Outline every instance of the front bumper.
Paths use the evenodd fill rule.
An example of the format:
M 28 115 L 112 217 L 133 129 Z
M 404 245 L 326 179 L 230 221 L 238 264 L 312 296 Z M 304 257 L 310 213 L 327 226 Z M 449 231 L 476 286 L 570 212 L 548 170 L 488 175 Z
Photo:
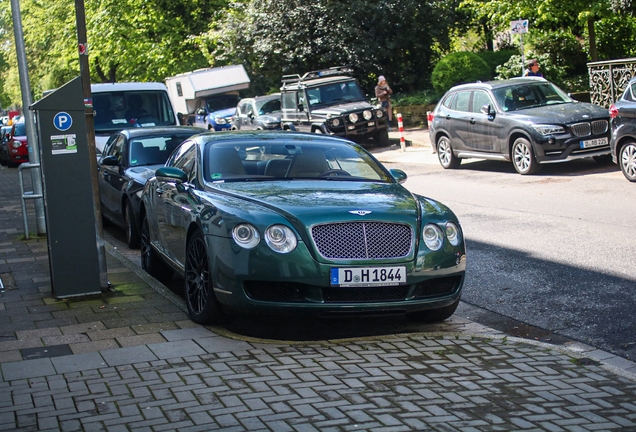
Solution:
M 344 262 L 340 264 L 317 262 L 301 242 L 292 253 L 285 255 L 277 254 L 266 248 L 258 247 L 252 250 L 239 249 L 218 237 L 206 236 L 209 251 L 225 251 L 225 256 L 217 255 L 209 257 L 212 270 L 216 296 L 220 303 L 233 312 L 256 314 L 280 314 L 302 316 L 320 316 L 345 314 L 408 313 L 441 308 L 452 304 L 460 298 L 465 276 L 466 263 L 464 245 L 457 247 L 448 246 L 437 252 L 421 251 L 411 261 L 383 260 L 362 263 Z M 407 280 L 405 285 L 362 287 L 331 287 L 330 282 L 330 270 L 334 267 L 371 267 L 406 266 Z M 220 247 L 225 242 L 225 248 Z
M 533 147 L 537 162 L 543 164 L 564 162 L 577 159 L 607 155 L 611 153 L 610 144 L 610 137 L 609 133 L 598 135 L 593 135 L 582 137 L 574 137 L 568 134 L 550 136 L 535 138 Z M 581 142 L 598 139 L 607 138 L 607 144 L 588 148 L 581 148 Z

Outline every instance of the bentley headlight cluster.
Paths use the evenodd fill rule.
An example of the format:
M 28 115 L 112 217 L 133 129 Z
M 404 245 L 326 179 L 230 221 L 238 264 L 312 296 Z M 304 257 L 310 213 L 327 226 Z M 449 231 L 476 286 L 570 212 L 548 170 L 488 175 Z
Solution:
M 370 110 L 366 110 L 363 112 L 363 116 L 366 121 L 370 120 L 373 116 L 372 112 Z
M 277 224 L 269 227 L 265 230 L 264 238 L 267 245 L 274 251 L 280 253 L 288 253 L 293 251 L 296 247 L 298 242 L 296 236 L 291 229 L 286 226 Z M 232 232 L 232 237 L 238 245 L 246 249 L 252 249 L 258 245 L 261 237 L 257 228 L 250 224 L 242 223 L 235 226 Z
M 444 242 L 444 238 L 448 239 L 449 243 L 454 246 L 458 246 L 461 242 L 461 233 L 459 228 L 454 222 L 447 222 L 444 227 L 444 230 L 437 224 L 430 223 L 425 226 L 423 230 L 423 238 L 426 245 L 431 251 L 436 251 L 442 248 Z
M 359 117 L 358 116 L 356 113 L 352 113 L 350 114 L 349 115 L 349 119 L 351 123 L 355 123 L 358 122 Z
M 557 125 L 540 124 L 536 124 L 531 126 L 540 134 L 544 136 L 547 135 L 558 134 L 565 133 L 565 129 L 561 126 Z
M 283 225 L 271 225 L 265 232 L 265 240 L 268 246 L 273 250 L 280 253 L 288 253 L 294 250 L 297 244 L 297 240 L 295 234 L 287 227 Z
M 376 109 L 375 114 L 377 118 L 381 118 L 385 115 L 384 114 L 382 110 L 377 110 Z

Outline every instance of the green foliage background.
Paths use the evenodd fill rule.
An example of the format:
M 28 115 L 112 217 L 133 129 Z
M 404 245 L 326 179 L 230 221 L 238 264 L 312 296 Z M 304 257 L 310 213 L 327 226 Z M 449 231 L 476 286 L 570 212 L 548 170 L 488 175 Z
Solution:
M 519 39 L 508 34 L 509 21 L 521 18 L 530 20 L 530 30 L 525 39 L 525 51 L 542 59 L 542 68 L 548 77 L 573 88 L 585 86 L 586 63 L 593 58 L 601 60 L 636 56 L 636 9 L 631 0 L 368 0 L 315 0 L 311 2 L 294 0 L 85 0 L 92 82 L 129 81 L 164 81 L 166 77 L 204 67 L 243 63 L 252 80 L 249 96 L 278 90 L 282 74 L 299 73 L 337 65 L 351 65 L 365 90 L 371 96 L 378 76 L 385 75 L 396 93 L 394 99 L 429 100 L 433 91 L 432 78 L 433 69 L 441 59 L 459 49 L 476 53 L 489 67 L 489 78 L 516 73 L 514 55 L 518 55 Z M 21 14 L 33 99 L 37 100 L 44 90 L 57 87 L 79 75 L 74 0 L 20 0 Z M 0 0 L 0 102 L 4 108 L 21 104 L 10 1 Z M 478 77 L 482 78 L 483 63 L 476 63 Z M 491 50 L 493 45 L 511 50 Z

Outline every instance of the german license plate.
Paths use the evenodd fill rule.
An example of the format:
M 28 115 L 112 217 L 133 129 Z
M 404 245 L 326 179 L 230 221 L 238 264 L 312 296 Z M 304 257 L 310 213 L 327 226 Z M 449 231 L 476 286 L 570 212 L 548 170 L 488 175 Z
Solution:
M 395 267 L 366 267 L 344 268 L 331 268 L 331 286 L 355 287 L 388 286 L 406 284 L 407 279 L 406 274 L 406 267 L 401 266 Z
M 589 140 L 586 140 L 580 141 L 580 148 L 583 149 L 600 146 L 607 145 L 608 145 L 608 140 L 607 136 L 602 138 L 598 138 Z

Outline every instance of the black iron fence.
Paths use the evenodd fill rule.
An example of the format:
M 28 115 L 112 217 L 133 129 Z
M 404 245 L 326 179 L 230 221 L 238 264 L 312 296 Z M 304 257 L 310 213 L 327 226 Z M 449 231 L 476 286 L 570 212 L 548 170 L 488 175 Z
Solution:
M 617 60 L 594 62 L 588 63 L 588 68 L 590 84 L 590 96 L 591 102 L 601 106 L 607 108 L 621 96 L 629 81 L 636 73 L 636 58 L 627 58 Z

